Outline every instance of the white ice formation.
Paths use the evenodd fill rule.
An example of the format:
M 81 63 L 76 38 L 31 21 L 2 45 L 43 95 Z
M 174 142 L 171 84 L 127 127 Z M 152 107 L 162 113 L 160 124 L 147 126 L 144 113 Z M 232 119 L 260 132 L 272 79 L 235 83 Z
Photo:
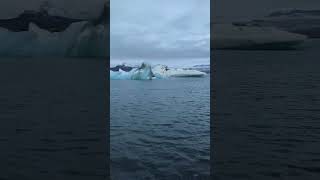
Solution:
M 292 48 L 297 45 L 298 45 L 306 40 L 306 36 L 298 34 L 292 33 L 275 28 L 271 27 L 265 27 L 243 26 L 237 26 L 230 24 L 214 24 L 213 33 L 212 44 L 213 48 L 218 49 L 256 49 L 254 48 L 261 49 L 281 49 Z
M 110 69 L 110 79 L 113 80 L 145 80 L 160 79 L 164 79 L 174 77 L 202 77 L 206 75 L 206 73 L 195 70 L 190 70 L 179 68 L 168 68 L 167 66 L 163 65 L 157 65 L 152 67 L 152 66 L 146 63 L 142 63 L 141 67 L 135 68 L 131 69 L 133 70 L 127 72 L 120 69 L 118 70 L 120 71 L 111 71 Z
M 152 69 L 150 65 L 145 63 L 141 63 L 143 64 L 138 68 L 133 68 L 132 70 L 128 72 L 124 71 L 121 69 L 118 70 L 120 71 L 110 71 L 110 79 L 115 80 L 150 80 L 154 78 L 152 71 Z
M 36 57 L 43 56 L 66 57 L 107 57 L 109 52 L 109 48 L 105 43 L 109 42 L 108 33 L 108 27 L 105 25 L 99 25 L 95 26 L 88 22 L 84 21 L 71 24 L 65 31 L 52 33 L 46 30 L 39 28 L 37 25 L 30 23 L 28 31 L 18 32 L 13 32 L 4 28 L 0 28 L 0 41 L 2 42 L 0 46 L 0 56 L 17 56 Z
M 179 68 L 168 68 L 168 66 L 162 65 L 157 65 L 152 68 L 152 72 L 153 71 L 155 77 L 158 78 L 178 77 L 201 77 L 205 75 L 206 73 L 198 71 L 199 70 L 190 70 Z

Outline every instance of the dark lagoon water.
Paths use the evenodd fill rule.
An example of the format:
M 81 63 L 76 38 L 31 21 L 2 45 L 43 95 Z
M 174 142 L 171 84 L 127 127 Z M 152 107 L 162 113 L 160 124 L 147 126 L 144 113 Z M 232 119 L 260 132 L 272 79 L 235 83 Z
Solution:
M 107 129 L 106 114 L 106 91 L 110 90 L 106 88 L 106 73 L 105 69 L 106 61 L 102 59 L 79 59 L 41 58 L 37 59 L 27 58 L 0 58 L 0 65 L 0 139 L 0 180 L 55 180 L 59 179 L 74 180 L 105 180 L 108 176 L 108 146 L 106 134 Z
M 213 125 L 213 172 L 215 180 L 236 179 L 254 180 L 285 179 L 283 180 L 302 179 L 306 180 L 319 179 L 320 173 L 320 70 L 319 46 L 310 46 L 313 48 L 297 51 L 215 51 L 216 67 L 215 79 L 216 107 Z
M 125 80 L 115 80 L 111 81 L 110 111 L 111 113 L 110 131 L 111 135 L 110 139 L 111 153 L 111 175 L 113 180 L 149 179 L 184 180 L 209 179 L 210 139 L 210 75 L 203 78 L 176 78 L 164 80 L 141 81 Z

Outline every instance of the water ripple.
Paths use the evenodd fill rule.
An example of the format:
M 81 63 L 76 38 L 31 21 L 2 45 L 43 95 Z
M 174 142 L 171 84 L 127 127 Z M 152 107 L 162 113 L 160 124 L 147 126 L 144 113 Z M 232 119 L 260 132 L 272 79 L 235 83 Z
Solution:
M 209 93 L 210 88 L 209 77 L 204 78 L 181 78 L 169 80 L 149 81 L 145 82 L 137 81 L 111 81 L 111 158 L 112 176 L 115 180 L 140 179 L 172 179 L 176 180 L 183 179 L 209 179 L 209 162 L 210 116 Z

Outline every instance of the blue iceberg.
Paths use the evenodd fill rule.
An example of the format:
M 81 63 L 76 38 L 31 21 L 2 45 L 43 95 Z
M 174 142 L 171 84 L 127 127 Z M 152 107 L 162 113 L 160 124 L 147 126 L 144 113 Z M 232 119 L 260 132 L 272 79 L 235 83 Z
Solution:
M 161 79 L 165 79 L 173 77 L 202 77 L 206 75 L 206 74 L 207 73 L 192 69 L 172 68 L 167 67 L 169 66 L 164 65 L 160 65 L 150 66 L 152 65 L 146 63 L 142 63 L 141 66 L 137 67 L 129 67 L 121 65 L 115 66 L 117 67 L 110 68 L 110 79 L 113 80 L 144 80 Z

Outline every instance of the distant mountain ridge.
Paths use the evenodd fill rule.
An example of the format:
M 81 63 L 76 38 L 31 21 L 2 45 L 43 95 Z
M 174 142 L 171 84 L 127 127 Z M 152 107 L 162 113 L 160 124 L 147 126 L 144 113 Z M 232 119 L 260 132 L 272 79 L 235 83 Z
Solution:
M 110 67 L 110 70 L 113 71 L 119 71 L 121 69 L 123 71 L 128 72 L 132 70 L 133 68 L 133 67 L 125 65 L 126 64 L 121 64 L 123 65 L 118 65 L 114 67 Z
M 49 15 L 47 11 L 43 10 L 44 11 L 25 11 L 17 17 L 16 18 L 8 19 L 0 19 L 0 27 L 7 29 L 14 32 L 28 31 L 30 22 L 31 23 L 36 24 L 39 28 L 47 30 L 51 32 L 59 32 L 63 31 L 69 27 L 72 23 L 83 21 L 85 20 L 80 19 L 75 19 L 64 17 L 57 16 L 53 16 Z
M 32 23 L 36 25 L 40 28 L 46 30 L 50 32 L 60 32 L 64 31 L 73 23 L 84 21 L 88 21 L 92 23 L 94 25 L 104 24 L 104 25 L 109 23 L 110 11 L 106 4 L 105 4 L 100 16 L 95 19 L 81 19 L 71 18 L 49 14 L 48 9 L 42 8 L 41 7 L 39 11 L 31 10 L 27 10 L 18 16 L 14 18 L 8 19 L 0 19 L 0 27 L 7 29 L 10 31 L 15 32 L 28 31 L 29 29 L 29 24 Z
M 109 57 L 110 49 L 107 42 L 109 42 L 109 26 L 108 21 L 109 17 L 108 10 L 108 4 L 103 8 L 102 6 L 96 9 L 102 13 L 98 16 L 85 19 L 81 19 L 69 18 L 69 12 L 62 9 L 52 7 L 52 6 L 41 8 L 38 10 L 25 11 L 16 17 L 9 19 L 0 19 L 0 41 L 2 42 L 0 45 L 0 56 L 4 57 L 79 57 L 102 58 Z
M 320 10 L 305 10 L 293 9 L 290 9 L 286 10 L 279 10 L 271 13 L 266 17 L 271 17 L 288 16 L 293 16 L 304 15 L 315 16 L 319 16 L 320 18 Z

